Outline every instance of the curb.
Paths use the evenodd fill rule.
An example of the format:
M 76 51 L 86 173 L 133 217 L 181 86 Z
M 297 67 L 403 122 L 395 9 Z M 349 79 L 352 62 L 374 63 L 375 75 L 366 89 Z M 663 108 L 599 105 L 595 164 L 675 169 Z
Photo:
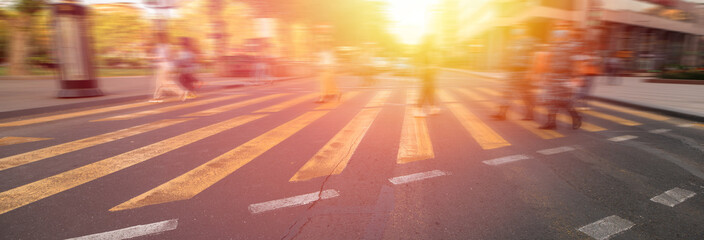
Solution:
M 144 100 L 148 99 L 150 95 L 135 95 L 131 96 L 119 97 L 109 99 L 105 99 L 94 101 L 66 104 L 34 108 L 25 109 L 8 111 L 4 112 L 0 112 L 0 119 L 10 118 L 23 116 L 40 114 L 50 112 L 64 111 L 67 110 L 74 109 L 91 107 L 100 105 L 104 105 L 120 103 L 124 102 L 140 100 Z
M 40 114 L 50 112 L 64 111 L 74 109 L 92 107 L 102 105 L 106 105 L 139 100 L 147 100 L 152 94 L 140 94 L 138 95 L 126 96 L 100 100 L 77 103 L 65 104 L 41 107 L 0 112 L 0 119 L 2 119 L 32 115 Z M 249 86 L 256 86 L 261 84 L 252 84 L 241 82 L 216 86 L 206 87 L 201 92 L 210 92 L 224 89 L 228 89 Z M 290 80 L 309 77 L 311 76 L 296 76 L 292 77 L 284 78 L 273 80 L 275 82 Z
M 588 96 L 589 99 L 595 100 L 607 103 L 615 104 L 627 107 L 659 113 L 670 116 L 684 119 L 699 122 L 704 122 L 704 116 L 700 116 L 695 114 L 686 113 L 684 112 L 671 110 L 663 108 L 660 108 L 638 104 L 633 103 L 625 101 L 611 99 L 609 98 L 598 97 L 592 96 Z
M 704 80 L 696 80 L 676 79 L 647 79 L 643 81 L 645 82 L 652 83 L 659 83 L 678 84 L 689 84 L 700 85 L 704 85 Z
M 493 77 L 474 73 L 468 70 L 459 69 L 445 68 L 441 68 L 444 70 L 456 72 L 463 73 L 465 74 L 483 78 L 493 79 L 497 80 L 501 80 L 501 78 Z
M 0 76 L 0 81 L 9 80 L 49 80 L 57 78 L 53 75 L 26 75 L 24 76 Z
M 0 81 L 11 80 L 54 80 L 58 81 L 56 76 L 54 75 L 28 75 L 24 76 L 0 76 Z M 151 75 L 131 75 L 127 76 L 99 76 L 96 78 L 97 80 L 115 78 L 131 78 L 148 77 Z

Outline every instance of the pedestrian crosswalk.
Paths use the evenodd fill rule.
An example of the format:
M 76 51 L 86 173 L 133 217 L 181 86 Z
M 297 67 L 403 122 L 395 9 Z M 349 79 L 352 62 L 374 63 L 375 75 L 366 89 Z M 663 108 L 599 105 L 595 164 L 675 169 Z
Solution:
M 413 116 L 413 113 L 415 102 L 418 97 L 418 92 L 413 90 L 408 90 L 406 97 L 406 105 L 402 126 L 402 130 L 397 157 L 397 163 L 401 164 L 406 163 L 435 158 L 432 142 L 429 135 L 427 124 L 425 118 L 417 118 Z
M 441 100 L 450 111 L 460 122 L 465 129 L 477 142 L 483 149 L 493 149 L 508 146 L 512 145 L 500 135 L 487 125 L 474 114 L 469 111 L 462 104 L 458 102 L 456 98 L 450 95 L 450 93 L 442 89 L 438 94 Z
M 149 110 L 136 109 L 151 103 L 133 103 L 104 108 L 65 113 L 0 123 L 0 127 L 9 128 L 92 115 L 103 114 L 97 119 L 86 119 L 84 124 L 131 119 L 180 111 L 191 111 L 176 117 L 159 120 L 85 138 L 66 142 L 0 158 L 0 172 L 31 163 L 41 164 L 43 160 L 93 147 L 108 147 L 112 142 L 157 131 L 195 121 L 200 117 L 211 116 L 251 106 L 259 108 L 238 115 L 161 140 L 82 166 L 0 192 L 0 215 L 114 173 L 199 141 L 206 141 L 216 134 L 245 125 L 253 125 L 255 121 L 276 115 L 285 110 L 294 108 L 301 113 L 249 140 L 190 170 L 149 190 L 113 207 L 109 211 L 119 211 L 164 203 L 191 199 L 216 183 L 236 172 L 268 151 L 276 151 L 279 144 L 306 128 L 316 128 L 316 122 L 325 116 L 336 114 L 339 107 L 354 108 L 355 114 L 314 154 L 294 172 L 290 173 L 289 184 L 341 174 L 354 159 L 354 155 L 361 143 L 368 140 L 368 133 L 383 111 L 397 107 L 403 114 L 396 125 L 401 137 L 393 144 L 399 147 L 394 150 L 396 164 L 407 164 L 420 161 L 430 162 L 435 158 L 437 149 L 432 140 L 439 136 L 428 126 L 433 117 L 421 118 L 413 116 L 418 95 L 418 89 L 406 88 L 390 89 L 373 89 L 345 92 L 341 100 L 317 105 L 311 103 L 318 95 L 314 93 L 275 93 L 252 97 L 246 94 L 236 94 L 220 96 L 214 94 L 195 101 L 172 105 L 165 104 Z M 547 141 L 569 137 L 574 134 L 593 134 L 610 130 L 606 127 L 621 128 L 642 125 L 649 121 L 670 121 L 670 117 L 599 103 L 592 106 L 626 114 L 619 117 L 597 109 L 584 111 L 598 123 L 585 121 L 582 126 L 584 131 L 545 130 L 537 129 L 538 123 L 534 121 L 519 121 L 518 110 L 511 110 L 508 121 L 502 123 L 489 121 L 487 112 L 494 110 L 495 104 L 491 101 L 500 95 L 497 91 L 486 88 L 459 88 L 455 89 L 439 89 L 437 93 L 439 105 L 446 109 L 443 117 L 456 121 L 465 140 L 477 145 L 480 150 L 488 150 L 511 147 L 524 141 L 505 131 L 497 130 L 497 126 L 516 126 L 515 131 L 522 131 L 538 140 Z M 135 111 L 115 115 L 111 113 L 118 110 L 130 110 Z M 344 105 L 351 101 L 365 101 L 360 105 Z M 537 113 L 546 113 L 544 107 L 536 107 Z M 560 121 L 569 122 L 569 117 L 560 115 Z M 391 102 L 405 103 L 395 105 Z
M 132 119 L 145 116 L 159 114 L 197 106 L 213 103 L 220 101 L 228 100 L 240 97 L 245 96 L 244 94 L 234 94 L 236 95 L 222 96 L 218 97 L 209 99 L 205 99 L 200 101 L 196 101 L 165 107 L 160 108 L 153 110 L 147 110 L 134 113 L 125 114 L 96 120 L 92 121 L 111 121 Z
M 377 93 L 375 97 L 337 134 L 310 159 L 289 181 L 304 181 L 323 176 L 340 174 L 347 165 L 359 144 L 363 139 L 367 131 L 381 110 L 381 104 L 389 97 L 390 91 L 382 91 Z

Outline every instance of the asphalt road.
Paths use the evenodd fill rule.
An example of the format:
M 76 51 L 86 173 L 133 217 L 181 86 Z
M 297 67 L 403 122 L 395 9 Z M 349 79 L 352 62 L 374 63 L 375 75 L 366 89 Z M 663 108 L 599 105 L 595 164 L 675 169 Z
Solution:
M 269 85 L 239 88 L 203 94 L 200 98 L 184 102 L 147 103 L 138 101 L 0 120 L 0 239 L 61 239 L 86 236 L 101 239 L 139 237 L 146 239 L 593 239 L 704 239 L 704 124 L 595 102 L 590 111 L 583 112 L 585 124 L 581 130 L 572 130 L 567 122 L 559 122 L 557 131 L 535 130 L 545 117 L 539 113 L 536 122 L 520 121 L 518 115 L 510 115 L 507 121 L 492 121 L 488 116 L 495 112 L 500 84 L 493 80 L 445 72 L 438 79 L 441 114 L 417 119 L 408 113 L 419 83 L 413 78 L 381 76 L 375 86 L 362 87 L 356 77 L 344 76 L 337 77 L 344 92 L 341 103 L 313 104 L 318 87 L 315 79 L 297 79 Z

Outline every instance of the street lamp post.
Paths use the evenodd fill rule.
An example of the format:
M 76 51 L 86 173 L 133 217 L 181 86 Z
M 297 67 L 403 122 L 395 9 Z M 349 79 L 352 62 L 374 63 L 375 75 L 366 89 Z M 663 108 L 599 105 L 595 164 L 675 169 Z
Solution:
M 91 42 L 88 37 L 88 30 L 86 18 L 87 12 L 85 7 L 73 1 L 64 1 L 52 5 L 55 44 L 54 49 L 58 64 L 59 79 L 61 88 L 58 95 L 61 98 L 103 96 L 102 92 L 98 87 L 95 71 L 93 64 L 93 56 Z

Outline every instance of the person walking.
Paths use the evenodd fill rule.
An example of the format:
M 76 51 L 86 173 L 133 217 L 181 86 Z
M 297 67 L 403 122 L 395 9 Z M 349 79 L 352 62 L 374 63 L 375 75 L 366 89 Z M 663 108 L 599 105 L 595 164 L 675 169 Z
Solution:
M 155 68 L 155 73 L 154 77 L 155 81 L 155 90 L 152 99 L 148 102 L 163 102 L 163 93 L 170 91 L 176 93 L 178 96 L 182 91 L 174 82 L 172 78 L 172 74 L 173 66 L 172 68 L 171 50 L 169 46 L 168 36 L 163 32 L 158 32 L 156 36 L 157 43 L 154 49 L 154 55 L 153 59 Z
M 266 54 L 267 49 L 266 45 L 265 45 L 262 50 L 256 58 L 255 69 L 255 81 L 260 84 L 272 84 L 273 82 L 274 81 L 270 81 L 269 72 L 269 63 L 268 65 L 269 58 L 267 52 Z
M 542 88 L 538 88 L 537 84 L 543 83 L 547 70 L 549 58 L 549 44 L 540 44 L 536 46 L 536 50 L 533 55 L 531 66 L 529 73 L 529 78 L 531 82 L 531 85 L 537 85 L 533 87 L 539 90 L 545 90 Z M 533 97 L 534 103 L 536 105 L 545 105 L 544 101 L 545 97 L 544 91 L 540 91 L 540 94 L 533 94 L 533 96 L 541 96 L 539 97 Z
M 196 57 L 199 52 L 195 46 L 191 38 L 185 37 L 181 37 L 181 50 L 178 54 L 178 57 L 176 61 L 176 66 L 178 67 L 179 77 L 179 82 L 185 90 L 182 96 L 182 101 L 189 99 L 196 98 L 196 85 L 201 82 L 194 76 L 197 70 L 197 64 Z
M 427 105 L 430 109 L 429 114 L 434 116 L 440 112 L 440 108 L 436 106 L 435 95 L 435 77 L 437 69 L 436 65 L 437 59 L 433 36 L 432 35 L 427 37 L 421 45 L 418 57 L 420 67 L 421 79 L 422 83 L 420 95 L 416 106 L 415 117 L 426 117 L 427 115 L 424 107 Z
M 358 60 L 360 69 L 359 72 L 363 80 L 363 84 L 361 85 L 368 87 L 374 85 L 375 81 L 374 77 L 375 71 L 373 64 L 373 55 L 372 51 L 373 46 L 366 46 L 362 51 L 363 51 Z
M 504 60 L 502 65 L 508 74 L 504 88 L 502 99 L 500 103 L 498 112 L 490 116 L 496 120 L 505 120 L 509 108 L 513 100 L 518 97 L 522 98 L 525 106 L 525 116 L 520 120 L 533 120 L 533 111 L 535 99 L 533 92 L 533 86 L 529 72 L 532 65 L 533 54 L 536 46 L 536 41 L 527 35 L 525 25 L 520 24 L 513 27 L 511 34 L 513 39 L 506 49 Z
M 582 116 L 574 109 L 572 101 L 572 95 L 573 89 L 571 81 L 576 74 L 574 57 L 578 46 L 572 39 L 569 22 L 561 21 L 556 24 L 556 28 L 552 33 L 550 56 L 548 62 L 548 73 L 544 82 L 544 86 L 547 92 L 546 101 L 548 109 L 547 122 L 538 128 L 543 129 L 556 129 L 556 115 L 558 110 L 562 108 L 566 109 L 572 118 L 572 129 L 580 129 Z
M 584 54 L 579 64 L 579 69 L 581 77 L 578 88 L 575 98 L 576 107 L 580 110 L 589 110 L 587 102 L 587 97 L 589 97 L 592 87 L 594 83 L 594 79 L 601 73 L 600 64 L 601 60 L 598 55 L 595 49 Z
M 335 79 L 335 63 L 336 65 L 335 57 L 332 45 L 328 40 L 320 44 L 320 50 L 318 53 L 318 77 L 320 84 L 321 93 L 319 98 L 315 103 L 324 103 L 336 98 L 339 102 L 341 98 L 341 93 L 336 84 Z
M 609 85 L 616 85 L 620 84 L 620 78 L 622 61 L 614 52 L 614 55 L 608 58 L 606 62 L 606 72 L 608 80 L 607 80 Z

